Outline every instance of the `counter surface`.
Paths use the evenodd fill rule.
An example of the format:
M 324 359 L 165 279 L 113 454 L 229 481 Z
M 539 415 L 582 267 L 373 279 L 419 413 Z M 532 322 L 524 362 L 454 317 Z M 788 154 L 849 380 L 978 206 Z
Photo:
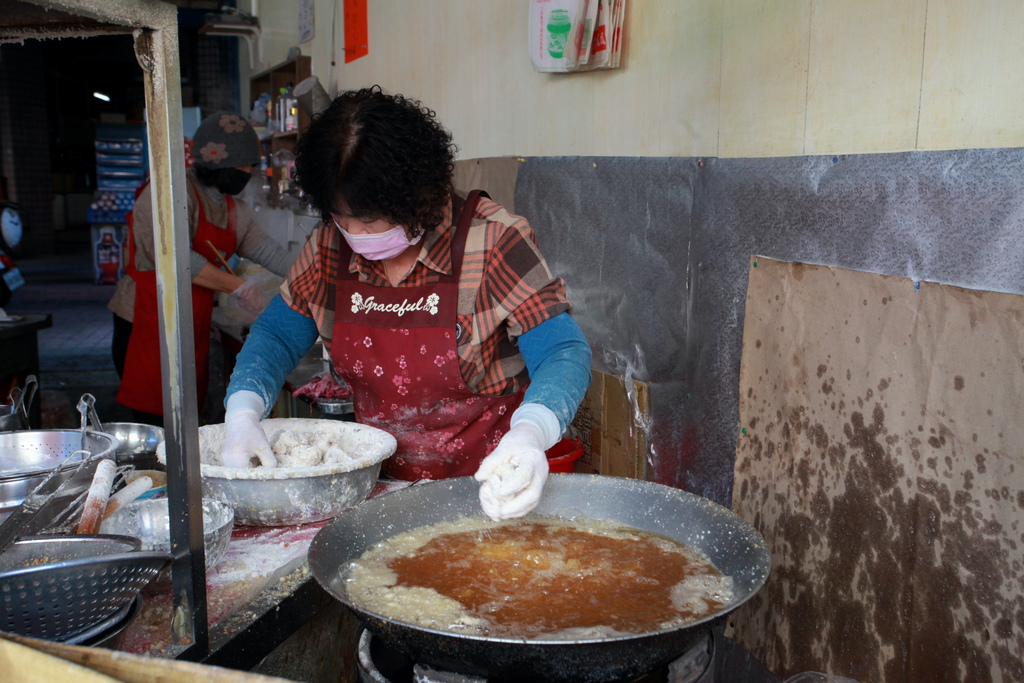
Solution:
M 207 574 L 207 612 L 212 644 L 218 625 L 231 621 L 254 621 L 259 615 L 254 613 L 245 615 L 246 607 L 263 591 L 280 593 L 281 598 L 287 597 L 309 574 L 305 563 L 307 551 L 314 536 L 327 522 L 287 527 L 235 527 L 223 560 Z M 173 609 L 172 594 L 168 589 L 156 594 L 148 589 L 143 594 L 143 610 L 126 631 L 121 649 L 128 652 L 163 657 L 175 657 L 179 648 L 172 641 L 170 627 Z
M 251 668 L 298 627 L 310 619 L 316 603 L 326 594 L 313 579 L 306 560 L 309 547 L 317 532 L 330 520 L 308 524 L 278 527 L 235 527 L 225 557 L 207 575 L 207 614 L 210 631 L 210 653 L 204 661 L 233 668 Z M 158 591 L 148 589 L 143 592 L 143 607 L 139 617 L 125 629 L 120 649 L 127 652 L 174 659 L 188 644 L 177 644 L 172 641 L 170 624 L 173 614 L 173 597 L 168 587 Z M 383 481 L 377 484 L 369 497 L 375 497 L 407 486 L 409 482 Z

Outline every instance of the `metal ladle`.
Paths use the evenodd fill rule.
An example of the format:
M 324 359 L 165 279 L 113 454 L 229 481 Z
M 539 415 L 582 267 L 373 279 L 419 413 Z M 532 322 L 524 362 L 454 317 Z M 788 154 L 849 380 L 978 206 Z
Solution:
M 26 379 L 24 388 L 15 386 L 9 393 L 10 404 L 0 405 L 0 431 L 19 431 L 29 428 L 29 410 L 38 385 L 34 375 L 29 375 Z
M 96 431 L 103 432 L 103 426 L 95 409 L 95 398 L 92 394 L 84 393 L 79 401 L 77 407 L 81 417 L 80 425 L 81 437 L 81 447 L 84 451 L 86 447 L 86 436 L 88 427 L 91 422 Z
M 38 385 L 35 375 L 27 375 L 24 388 L 16 387 L 12 388 L 9 394 L 9 398 L 14 412 L 21 412 L 26 419 L 36 392 Z

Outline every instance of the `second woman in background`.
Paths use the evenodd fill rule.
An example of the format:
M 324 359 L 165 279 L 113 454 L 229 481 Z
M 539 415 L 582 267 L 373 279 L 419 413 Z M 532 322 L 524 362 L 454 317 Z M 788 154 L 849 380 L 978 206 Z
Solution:
M 259 138 L 245 119 L 236 113 L 221 111 L 203 119 L 193 138 L 194 167 L 186 172 L 192 282 L 192 301 L 197 384 L 197 411 L 201 413 L 207 388 L 208 357 L 212 314 L 216 292 L 227 292 L 247 311 L 257 316 L 266 306 L 266 299 L 255 283 L 221 269 L 221 263 L 237 253 L 283 277 L 294 258 L 257 226 L 251 206 L 232 197 L 244 190 L 261 158 Z M 147 186 L 137 197 L 135 207 L 129 218 L 129 243 L 126 259 L 126 276 L 121 279 L 108 307 L 114 314 L 113 358 L 121 380 L 117 401 L 132 409 L 135 421 L 163 426 L 163 414 L 159 326 L 158 322 L 151 187 Z

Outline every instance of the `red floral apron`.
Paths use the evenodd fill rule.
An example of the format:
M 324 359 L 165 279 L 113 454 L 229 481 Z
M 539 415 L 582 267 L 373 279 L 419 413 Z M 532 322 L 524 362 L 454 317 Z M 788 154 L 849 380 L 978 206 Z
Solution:
M 129 232 L 127 273 L 136 283 L 134 319 L 126 356 L 124 371 L 117 397 L 119 403 L 133 409 L 152 414 L 163 414 L 163 405 L 158 308 L 155 270 L 140 271 L 135 268 L 135 249 L 131 213 L 128 217 Z M 201 410 L 207 389 L 208 377 L 208 358 L 212 313 L 215 300 L 215 291 L 192 284 L 192 299 L 197 391 L 197 409 Z M 225 195 L 228 219 L 226 228 L 220 228 L 207 219 L 202 202 L 196 189 L 199 214 L 197 230 L 190 247 L 216 266 L 218 262 L 207 240 L 224 254 L 225 261 L 233 255 L 236 247 L 235 212 L 234 199 Z
M 331 355 L 335 368 L 353 390 L 356 421 L 392 432 L 399 444 L 395 455 L 383 462 L 383 473 L 401 480 L 437 479 L 471 475 L 507 431 L 511 414 L 521 403 L 524 390 L 508 396 L 494 397 L 474 393 L 463 381 L 457 350 L 459 333 L 467 336 L 471 331 L 457 329 L 458 285 L 469 225 L 480 191 L 472 192 L 464 205 L 452 242 L 452 275 L 443 275 L 436 285 L 413 287 L 379 287 L 358 281 L 358 274 L 347 271 L 352 252 L 343 241 L 336 287 L 336 300 Z

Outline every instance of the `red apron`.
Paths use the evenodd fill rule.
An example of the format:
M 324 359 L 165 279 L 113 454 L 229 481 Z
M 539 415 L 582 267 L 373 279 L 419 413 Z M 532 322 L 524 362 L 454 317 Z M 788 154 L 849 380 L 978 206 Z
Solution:
M 477 394 L 465 385 L 459 364 L 457 318 L 458 286 L 468 229 L 480 191 L 472 192 L 466 202 L 452 240 L 452 275 L 442 275 L 437 285 L 413 287 L 379 287 L 358 281 L 358 274 L 347 271 L 352 252 L 343 241 L 336 287 L 336 301 L 331 353 L 333 365 L 353 390 L 356 421 L 383 429 L 395 435 L 398 445 L 395 455 L 383 462 L 383 473 L 401 480 L 437 479 L 471 475 L 508 429 L 511 414 L 521 403 L 525 389 L 508 396 L 494 397 Z
M 131 213 L 128 217 L 129 232 L 127 273 L 136 283 L 134 319 L 126 356 L 124 371 L 117 397 L 119 403 L 135 410 L 153 414 L 163 414 L 159 321 L 155 270 L 140 271 L 135 268 L 135 250 Z M 215 300 L 215 291 L 192 284 L 192 299 L 197 391 L 197 407 L 201 410 L 207 389 L 208 377 L 208 358 L 212 313 Z M 221 228 L 207 220 L 201 199 L 196 189 L 199 214 L 197 230 L 191 244 L 191 249 L 203 255 L 214 265 L 219 265 L 208 241 L 224 254 L 225 261 L 234 254 L 236 246 L 235 215 L 234 199 L 225 195 L 228 219 L 226 228 Z

